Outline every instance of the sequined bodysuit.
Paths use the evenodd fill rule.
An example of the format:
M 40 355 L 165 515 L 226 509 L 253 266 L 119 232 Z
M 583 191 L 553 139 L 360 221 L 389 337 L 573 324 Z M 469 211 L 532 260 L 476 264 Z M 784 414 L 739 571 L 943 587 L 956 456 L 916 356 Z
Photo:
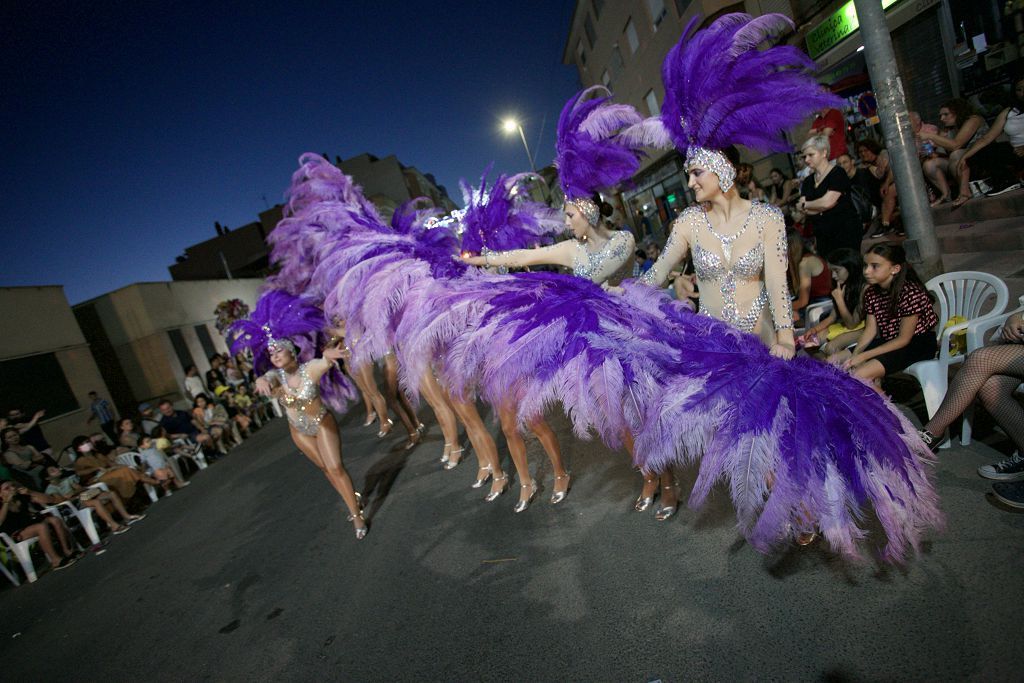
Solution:
M 702 206 L 689 207 L 674 223 L 672 232 L 657 263 L 642 276 L 640 280 L 650 284 L 662 284 L 681 255 L 678 253 L 683 240 L 689 244 L 700 289 L 700 313 L 722 320 L 746 332 L 757 334 L 766 342 L 772 342 L 775 331 L 793 328 L 792 311 L 786 275 L 788 260 L 783 218 L 778 208 L 759 202 L 752 202 L 750 211 L 740 230 L 723 240 L 714 230 Z M 775 329 L 768 322 L 769 313 Z
M 631 233 L 626 231 L 615 231 L 605 244 L 598 250 L 592 253 L 587 250 L 585 243 L 577 241 L 573 262 L 573 274 L 578 277 L 588 279 L 596 283 L 608 282 L 614 285 L 623 279 L 624 266 L 630 264 L 635 247 L 635 242 Z
M 319 399 L 319 385 L 308 375 L 307 364 L 301 364 L 297 373 L 301 381 L 297 388 L 288 385 L 288 377 L 284 370 L 280 368 L 276 370 L 281 392 L 278 398 L 284 406 L 289 422 L 296 430 L 305 435 L 312 436 L 317 434 L 321 422 L 328 412 Z

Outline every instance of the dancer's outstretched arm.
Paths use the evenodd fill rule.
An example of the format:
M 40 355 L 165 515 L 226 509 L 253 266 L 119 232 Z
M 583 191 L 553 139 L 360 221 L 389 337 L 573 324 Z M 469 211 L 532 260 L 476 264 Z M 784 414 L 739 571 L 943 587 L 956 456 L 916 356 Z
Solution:
M 672 226 L 672 230 L 659 257 L 652 267 L 638 278 L 638 282 L 658 287 L 664 286 L 667 279 L 673 268 L 685 258 L 689 250 L 689 243 L 684 234 L 685 227 L 681 219 L 677 219 Z
M 463 261 L 473 266 L 500 266 L 518 268 L 544 264 L 559 265 L 570 269 L 573 265 L 573 258 L 575 254 L 575 247 L 571 239 L 553 245 L 531 249 L 520 249 L 497 252 L 489 252 L 481 256 L 462 256 Z

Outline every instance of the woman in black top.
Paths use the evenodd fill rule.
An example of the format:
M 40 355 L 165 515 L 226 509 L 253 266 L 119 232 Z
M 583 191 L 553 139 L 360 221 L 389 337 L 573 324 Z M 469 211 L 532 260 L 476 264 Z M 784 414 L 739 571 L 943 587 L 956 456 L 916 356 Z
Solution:
M 74 563 L 76 559 L 70 544 L 70 535 L 62 521 L 51 515 L 40 516 L 30 509 L 30 492 L 26 489 L 17 487 L 13 482 L 3 482 L 0 486 L 0 532 L 9 534 L 15 542 L 38 538 L 39 544 L 55 569 L 62 569 Z M 58 554 L 52 539 L 52 534 L 56 536 L 63 554 Z
M 811 136 L 802 147 L 802 155 L 807 166 L 814 171 L 802 181 L 797 208 L 805 213 L 812 228 L 818 254 L 827 254 L 837 249 L 848 248 L 860 252 L 862 228 L 857 212 L 850 198 L 851 182 L 846 172 L 829 160 L 829 140 L 823 136 Z

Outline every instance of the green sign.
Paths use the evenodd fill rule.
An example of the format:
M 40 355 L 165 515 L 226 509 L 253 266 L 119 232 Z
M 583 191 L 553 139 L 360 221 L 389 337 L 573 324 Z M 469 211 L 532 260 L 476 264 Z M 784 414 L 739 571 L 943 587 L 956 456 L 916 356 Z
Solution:
M 810 31 L 806 37 L 808 52 L 811 58 L 815 59 L 842 40 L 859 29 L 859 20 L 855 9 L 853 0 L 850 0 L 834 12 L 826 19 Z M 881 0 L 882 8 L 886 9 L 900 0 Z

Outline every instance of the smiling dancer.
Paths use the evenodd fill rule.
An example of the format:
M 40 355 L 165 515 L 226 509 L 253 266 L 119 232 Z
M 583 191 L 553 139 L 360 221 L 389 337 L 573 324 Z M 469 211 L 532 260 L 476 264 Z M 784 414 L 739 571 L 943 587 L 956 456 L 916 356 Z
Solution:
M 316 350 L 321 340 L 324 323 L 322 311 L 308 302 L 291 296 L 280 290 L 271 290 L 262 295 L 250 318 L 235 323 L 230 329 L 233 354 L 245 349 L 252 351 L 257 370 L 273 366 L 256 380 L 256 392 L 277 398 L 284 406 L 293 442 L 310 461 L 320 469 L 345 502 L 358 540 L 363 539 L 369 531 L 361 507 L 359 494 L 355 492 L 351 479 L 343 464 L 338 426 L 331 412 L 325 407 L 320 388 L 322 380 L 333 371 L 337 381 L 341 375 L 334 366 L 345 352 L 337 347 L 324 349 L 321 357 L 316 357 Z

